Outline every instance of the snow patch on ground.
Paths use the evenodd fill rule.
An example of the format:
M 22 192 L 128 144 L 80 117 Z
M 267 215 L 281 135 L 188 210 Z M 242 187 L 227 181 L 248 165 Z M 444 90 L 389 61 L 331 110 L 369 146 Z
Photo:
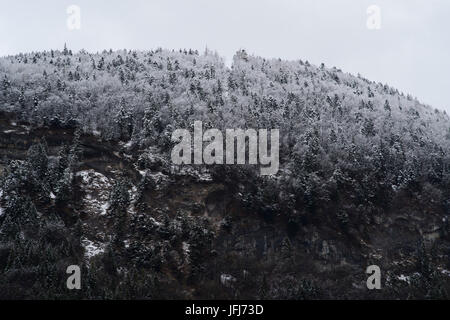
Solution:
M 182 248 L 184 253 L 188 255 L 190 251 L 190 247 L 189 243 L 185 242 L 182 242 Z
M 182 243 L 182 249 L 185 261 L 188 263 L 190 263 L 190 244 L 184 241 Z
M 151 216 L 149 220 L 154 224 L 154 225 L 159 227 L 162 226 L 162 223 L 157 221 L 157 220 L 152 217 Z
M 401 281 L 403 281 L 409 283 L 410 283 L 410 276 L 406 276 L 402 274 L 396 278 Z
M 129 190 L 128 191 L 130 198 L 130 205 L 128 209 L 128 212 L 131 214 L 136 214 L 136 209 L 135 211 L 136 204 L 137 198 L 136 200 L 137 192 L 137 187 L 134 185 L 131 186 L 133 187 Z
M 234 282 L 236 282 L 236 278 L 231 275 L 227 274 L 221 274 L 220 278 L 221 284 L 227 287 L 231 287 Z
M 106 202 L 104 203 L 100 206 L 101 211 L 100 214 L 101 215 L 106 215 L 107 213 L 108 208 L 109 210 L 109 204 L 110 203 Z
M 100 173 L 92 169 L 77 172 L 76 176 L 81 178 L 81 187 L 84 192 L 84 196 L 82 200 L 83 205 L 83 209 L 90 214 L 106 215 L 109 205 L 108 200 L 110 191 L 112 187 L 112 183 L 107 177 Z
M 147 176 L 151 177 L 153 180 L 157 185 L 166 181 L 170 178 L 169 177 L 161 172 L 151 173 L 148 170 L 147 172 Z
M 105 245 L 100 243 L 95 243 L 87 238 L 83 238 L 81 242 L 84 248 L 85 252 L 84 254 L 86 259 L 88 260 L 97 255 L 104 253 L 105 249 Z
M 200 173 L 198 176 L 198 180 L 202 182 L 210 182 L 212 181 L 212 177 L 210 173 Z
M 397 279 L 401 281 L 407 282 L 409 285 L 411 281 L 411 279 L 413 279 L 420 276 L 421 275 L 417 272 L 414 273 L 410 275 L 399 274 L 401 275 L 396 277 L 398 278 Z
M 212 181 L 212 177 L 208 170 L 206 169 L 199 169 L 188 166 L 176 166 L 172 165 L 171 168 L 171 172 L 178 175 L 185 176 L 190 176 L 194 178 L 199 182 L 210 182 Z

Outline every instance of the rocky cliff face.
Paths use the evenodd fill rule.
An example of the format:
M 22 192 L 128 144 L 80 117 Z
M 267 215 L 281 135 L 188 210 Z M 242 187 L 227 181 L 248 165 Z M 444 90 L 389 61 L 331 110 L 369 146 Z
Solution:
M 95 54 L 84 51 L 73 53 L 68 50 L 35 52 L 0 58 L 0 298 L 262 298 L 285 299 L 332 298 L 448 298 L 449 289 L 450 141 L 450 119 L 446 113 L 436 110 L 389 86 L 343 72 L 339 68 L 311 65 L 307 60 L 287 61 L 252 56 L 238 50 L 229 69 L 217 54 L 200 54 L 194 50 L 110 51 Z M 280 129 L 280 168 L 273 176 L 261 176 L 254 165 L 174 165 L 170 158 L 174 129 L 191 129 L 195 121 L 202 121 L 204 128 L 231 129 Z M 68 291 L 65 286 L 67 265 L 80 265 L 84 283 L 81 291 Z M 365 270 L 371 264 L 381 268 L 382 290 L 367 290 Z
M 49 290 L 49 297 L 108 298 L 263 298 L 290 299 L 339 298 L 445 298 L 450 282 L 450 244 L 448 216 L 435 189 L 425 184 L 419 194 L 404 192 L 398 195 L 387 210 L 368 214 L 363 210 L 350 214 L 344 210 L 331 207 L 321 208 L 294 221 L 281 214 L 275 215 L 248 206 L 240 191 L 241 186 L 221 178 L 224 172 L 208 168 L 174 168 L 156 153 L 139 151 L 130 143 L 102 141 L 97 135 L 82 134 L 78 139 L 79 160 L 74 168 L 71 196 L 61 201 L 56 189 L 50 187 L 49 201 L 39 202 L 35 190 L 27 193 L 33 199 L 41 226 L 37 231 L 38 236 L 3 237 L 0 252 L 2 298 L 42 296 L 39 289 Z M 52 127 L 33 128 L 29 123 L 21 123 L 10 114 L 2 113 L 0 120 L 0 149 L 3 177 L 10 176 L 12 170 L 7 164 L 9 160 L 28 161 L 32 144 L 44 144 L 50 167 L 61 159 L 62 144 L 72 145 L 76 135 L 74 128 Z M 78 294 L 64 289 L 64 266 L 70 262 L 83 265 L 85 286 Z M 367 290 L 365 269 L 370 265 L 379 265 L 382 273 L 382 290 Z M 56 265 L 45 271 L 32 269 L 36 262 L 34 250 L 46 248 L 46 252 L 56 260 Z M 123 199 L 123 212 L 118 212 L 114 207 L 118 198 Z M 54 279 L 49 283 L 39 279 L 46 273 Z M 2 206 L 11 207 L 3 190 Z M 36 288 L 21 290 L 30 280 Z M 121 193 L 118 181 L 124 181 L 125 194 Z M 15 249 L 25 244 L 31 249 L 23 251 Z

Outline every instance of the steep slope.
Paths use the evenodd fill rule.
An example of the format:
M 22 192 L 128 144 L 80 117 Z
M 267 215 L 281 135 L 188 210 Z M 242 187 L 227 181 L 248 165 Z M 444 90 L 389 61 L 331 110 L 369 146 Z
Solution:
M 231 69 L 226 68 L 217 54 L 188 51 L 106 51 L 100 54 L 74 53 L 66 50 L 24 54 L 1 58 L 0 128 L 1 182 L 0 251 L 1 297 L 86 298 L 276 298 L 284 299 L 321 298 L 427 298 L 449 297 L 449 177 L 448 173 L 450 121 L 447 115 L 389 87 L 347 74 L 335 68 L 317 67 L 302 61 L 267 60 L 241 51 L 235 55 Z M 245 165 L 223 166 L 176 166 L 170 161 L 171 135 L 175 128 L 190 128 L 196 119 L 211 128 L 280 128 L 280 170 L 275 176 L 262 177 L 256 167 Z M 65 290 L 65 266 L 75 263 L 83 266 L 87 285 L 78 293 Z M 365 268 L 372 264 L 380 265 L 383 276 L 383 290 L 367 291 Z

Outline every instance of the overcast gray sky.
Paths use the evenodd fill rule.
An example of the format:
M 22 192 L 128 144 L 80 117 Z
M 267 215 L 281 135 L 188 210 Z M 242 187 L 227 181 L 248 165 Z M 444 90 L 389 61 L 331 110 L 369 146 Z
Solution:
M 192 48 L 203 51 L 205 47 L 218 51 L 229 63 L 235 51 L 243 47 L 250 53 L 270 58 L 301 59 L 317 64 L 323 62 L 328 66 L 334 66 L 355 74 L 360 73 L 368 79 L 390 84 L 400 90 L 418 97 L 420 101 L 450 112 L 450 1 L 446 0 L 218 0 L 73 0 L 8 1 L 0 0 L 0 55 L 63 47 L 64 41 L 72 51 L 84 48 L 89 51 L 98 51 L 111 48 L 115 49 Z M 77 30 L 68 30 L 66 9 L 70 5 L 77 5 L 81 10 L 81 28 Z M 370 5 L 377 5 L 381 10 L 381 29 L 369 30 L 366 23 L 369 16 L 366 11 Z

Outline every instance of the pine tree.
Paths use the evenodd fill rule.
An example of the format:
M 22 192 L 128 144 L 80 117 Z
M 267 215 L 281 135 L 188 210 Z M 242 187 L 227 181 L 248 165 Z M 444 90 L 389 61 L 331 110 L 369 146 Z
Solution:
M 35 94 L 33 98 L 33 102 L 34 108 L 36 111 L 39 104 L 39 100 L 37 95 Z
M 114 236 L 113 241 L 114 245 L 122 247 L 126 229 L 127 215 L 127 210 L 130 203 L 130 196 L 128 191 L 129 187 L 129 182 L 125 178 L 121 177 L 116 180 L 111 192 L 109 200 L 110 205 L 111 215 L 114 220 Z
M 98 63 L 97 66 L 98 70 L 103 70 L 104 68 L 105 63 L 104 58 L 105 57 L 101 57 L 101 58 Z
M 131 112 L 127 110 L 127 109 L 124 97 L 123 99 L 122 97 L 119 109 L 115 117 L 115 123 L 117 124 L 119 131 L 119 135 L 118 133 L 119 138 L 126 141 L 127 139 L 128 141 L 131 136 L 133 131 L 133 120 Z
M 385 99 L 384 108 L 388 113 L 389 111 L 389 116 L 391 112 L 391 107 L 387 99 L 386 101 Z
M 126 211 L 129 205 L 130 201 L 130 197 L 128 191 L 130 183 L 124 177 L 119 177 L 116 181 L 111 191 L 109 199 L 111 212 L 113 216 L 118 212 Z
M 67 201 L 71 199 L 72 195 L 73 181 L 73 175 L 69 167 L 64 170 L 64 171 L 61 178 L 60 179 L 57 183 L 55 190 L 56 192 L 55 197 L 56 195 L 56 203 L 60 205 L 64 205 Z
M 3 95 L 6 96 L 11 86 L 11 84 L 7 76 L 5 75 L 2 81 L 2 83 Z
M 19 97 L 18 101 L 20 106 L 22 109 L 26 107 L 25 100 L 25 91 L 23 87 L 22 87 L 20 91 Z
M 264 300 L 268 298 L 269 289 L 270 289 L 266 278 L 266 274 L 264 273 L 259 286 L 258 291 L 258 297 L 260 300 Z
M 36 173 L 39 179 L 43 179 L 47 173 L 48 161 L 48 157 L 44 145 L 40 143 L 33 145 L 28 149 L 27 155 L 27 161 L 32 171 Z

